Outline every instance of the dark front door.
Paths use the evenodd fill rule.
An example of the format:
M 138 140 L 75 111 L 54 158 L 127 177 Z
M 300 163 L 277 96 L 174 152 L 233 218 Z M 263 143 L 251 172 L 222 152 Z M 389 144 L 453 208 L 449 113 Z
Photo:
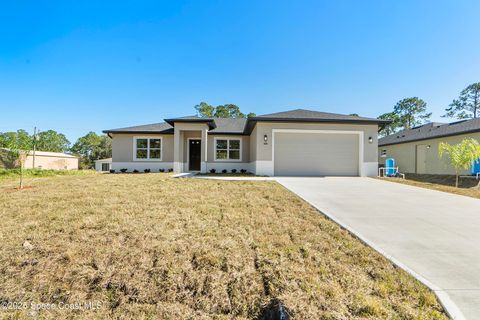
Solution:
M 195 140 L 191 139 L 190 141 L 189 139 L 189 171 L 200 171 L 201 163 L 201 140 L 199 140 L 195 139 Z

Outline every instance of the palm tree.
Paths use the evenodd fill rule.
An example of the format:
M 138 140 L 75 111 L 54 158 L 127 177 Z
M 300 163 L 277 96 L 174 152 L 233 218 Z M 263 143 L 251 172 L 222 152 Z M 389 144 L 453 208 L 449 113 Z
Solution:
M 458 189 L 459 179 L 459 174 L 460 170 L 464 169 L 468 170 L 474 161 L 480 161 L 480 146 L 479 142 L 474 139 L 464 139 L 461 143 L 453 145 L 448 144 L 443 142 L 439 144 L 439 157 L 441 158 L 447 153 L 449 157 L 450 163 L 455 170 L 456 176 L 456 181 L 455 185 Z

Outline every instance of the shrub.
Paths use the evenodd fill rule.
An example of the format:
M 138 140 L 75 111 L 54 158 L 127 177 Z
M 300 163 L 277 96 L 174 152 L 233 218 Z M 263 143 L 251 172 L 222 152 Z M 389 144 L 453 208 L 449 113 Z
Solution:
M 244 174 L 248 171 L 246 169 L 242 169 L 239 171 L 243 174 Z
M 138 173 L 139 172 L 136 168 L 135 170 L 134 168 L 133 173 Z
M 222 172 L 223 174 L 227 174 L 225 173 L 229 172 L 225 169 L 223 169 Z
M 231 171 L 232 173 L 236 173 L 237 171 L 237 169 L 232 169 Z
M 164 168 L 160 168 L 162 169 L 158 169 L 160 170 L 158 171 L 162 173 L 166 171 L 165 170 Z
M 114 169 L 110 169 L 109 172 L 111 173 L 115 173 L 115 170 Z
M 169 172 L 173 172 L 173 168 L 169 168 L 168 171 Z
M 144 169 L 145 174 L 146 173 L 150 173 L 151 171 L 151 169 Z
M 216 173 L 216 169 L 212 169 L 214 168 L 210 169 L 210 173 L 212 173 L 212 174 Z
M 124 168 L 123 168 L 119 170 L 123 173 L 127 172 L 128 169 Z

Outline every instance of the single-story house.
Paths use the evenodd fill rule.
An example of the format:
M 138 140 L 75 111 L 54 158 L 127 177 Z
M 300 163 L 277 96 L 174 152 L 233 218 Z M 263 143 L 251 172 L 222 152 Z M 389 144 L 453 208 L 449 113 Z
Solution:
M 467 138 L 473 138 L 480 142 L 480 119 L 471 119 L 448 123 L 430 123 L 396 133 L 379 139 L 379 164 L 385 164 L 385 159 L 390 158 L 394 158 L 398 167 L 400 172 L 423 174 L 455 174 L 454 169 L 448 163 L 448 157 L 444 160 L 439 158 L 438 151 L 440 142 L 445 142 L 451 144 L 456 144 Z M 463 170 L 462 174 L 469 174 L 469 170 Z
M 24 163 L 24 169 L 30 169 L 34 168 L 41 169 L 64 170 L 77 170 L 79 165 L 79 158 L 73 155 L 64 153 L 57 152 L 35 151 L 30 151 L 27 156 Z M 11 157 L 8 152 L 8 149 L 2 149 L 3 152 L 0 153 L 0 167 L 8 168 L 12 168 L 16 166 L 15 161 L 12 161 Z
M 106 159 L 101 159 L 95 160 L 95 170 L 101 172 L 109 171 L 111 168 L 112 158 L 104 158 Z
M 172 169 L 176 172 L 209 172 L 212 168 L 219 172 L 223 170 L 246 170 L 258 175 L 277 176 L 321 176 L 328 175 L 351 176 L 376 176 L 378 164 L 377 157 L 377 136 L 379 127 L 390 122 L 371 118 L 298 109 L 293 111 L 282 112 L 247 118 L 205 118 L 193 116 L 165 119 L 166 122 L 102 131 L 112 137 L 112 169 L 119 170 L 123 168 L 129 171 L 149 169 L 153 171 Z

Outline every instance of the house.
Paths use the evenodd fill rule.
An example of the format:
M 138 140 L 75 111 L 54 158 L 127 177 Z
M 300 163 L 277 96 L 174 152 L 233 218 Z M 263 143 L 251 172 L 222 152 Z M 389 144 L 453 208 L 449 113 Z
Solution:
M 277 176 L 319 176 L 328 175 L 351 176 L 371 176 L 376 175 L 378 165 L 377 158 L 377 133 L 380 126 L 390 122 L 371 118 L 298 109 L 285 112 L 281 112 L 248 118 L 204 118 L 193 116 L 165 119 L 166 122 L 102 131 L 112 137 L 112 169 L 144 170 L 149 168 L 153 171 L 172 168 L 176 172 L 208 172 L 214 168 L 218 173 L 223 170 L 243 169 L 258 175 Z
M 401 172 L 423 174 L 455 174 L 454 169 L 446 161 L 439 158 L 438 152 L 439 142 L 445 142 L 452 144 L 456 144 L 467 138 L 473 138 L 480 142 L 480 119 L 473 119 L 469 120 L 464 120 L 451 123 L 430 123 L 407 130 L 402 131 L 379 139 L 379 163 L 384 164 L 386 158 L 394 158 Z M 464 170 L 461 174 L 469 174 L 469 170 Z
M 95 160 L 95 169 L 96 171 L 105 172 L 110 170 L 111 168 L 112 158 L 107 158 L 103 159 Z
M 24 169 L 30 169 L 35 168 L 40 169 L 63 170 L 77 170 L 79 165 L 79 158 L 75 156 L 68 154 L 56 152 L 36 151 L 30 151 L 27 156 L 24 163 Z M 8 149 L 2 149 L 3 152 L 0 152 L 0 167 L 9 168 L 15 167 L 14 162 L 8 152 Z

